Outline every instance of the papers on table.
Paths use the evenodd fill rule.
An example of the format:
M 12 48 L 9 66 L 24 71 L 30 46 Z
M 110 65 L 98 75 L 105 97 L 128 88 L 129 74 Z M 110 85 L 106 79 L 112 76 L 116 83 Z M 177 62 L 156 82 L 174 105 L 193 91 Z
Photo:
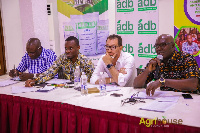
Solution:
M 154 95 L 152 96 L 150 96 L 146 95 L 146 91 L 141 91 L 143 92 L 137 92 L 139 93 L 133 96 L 132 97 L 132 98 L 136 98 L 147 99 L 155 99 L 163 96 L 167 93 L 164 91 L 155 91 Z
M 175 104 L 175 102 L 165 102 L 155 101 L 151 103 L 144 106 L 138 109 L 144 110 L 153 111 L 160 112 L 164 112 L 170 108 L 171 106 Z
M 106 84 L 106 91 L 108 92 L 113 91 L 117 91 L 121 89 L 115 85 L 112 85 Z
M 106 84 L 106 91 L 108 92 L 113 91 L 117 91 L 121 89 L 115 85 Z M 87 88 L 94 88 L 95 87 L 99 89 L 100 91 L 99 85 L 93 85 L 89 84 L 88 86 L 87 84 Z
M 8 79 L 9 80 L 6 80 L 0 81 L 0 87 L 2 87 L 13 84 L 18 83 L 20 81 L 16 81 Z
M 52 84 L 61 84 L 70 82 L 70 80 L 62 79 L 52 79 L 48 81 L 45 83 Z
M 21 78 L 20 80 L 19 76 L 15 77 L 10 79 L 16 81 L 21 81 Z
M 47 92 L 52 90 L 56 88 L 55 86 L 50 86 L 46 85 L 45 87 L 38 90 L 36 91 L 39 92 Z
M 37 90 L 36 88 L 32 87 L 22 87 L 16 86 L 12 86 L 12 93 L 18 93 L 31 92 Z

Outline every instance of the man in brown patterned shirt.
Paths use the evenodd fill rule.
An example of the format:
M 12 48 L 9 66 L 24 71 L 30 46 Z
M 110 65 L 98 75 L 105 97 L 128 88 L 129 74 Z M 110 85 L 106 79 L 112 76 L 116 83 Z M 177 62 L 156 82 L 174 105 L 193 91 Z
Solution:
M 185 53 L 184 54 L 181 50 L 180 52 L 175 51 L 175 45 L 173 37 L 167 34 L 161 34 L 157 39 L 155 45 L 157 55 L 162 55 L 163 57 L 162 63 L 160 59 L 156 58 L 150 60 L 145 69 L 142 73 L 135 78 L 134 83 L 134 88 L 138 88 L 143 87 L 147 84 L 149 83 L 150 84 L 146 87 L 146 91 L 147 95 L 154 94 L 155 90 L 160 87 L 161 90 L 186 91 L 194 92 L 198 92 L 199 91 L 198 87 L 199 69 L 199 68 L 195 59 L 192 55 Z M 153 80 L 154 78 L 155 82 L 154 82 L 148 83 Z M 156 70 L 159 76 L 154 76 L 156 75 Z M 157 71 L 155 67 L 159 68 Z M 156 66 L 158 65 L 159 67 Z
M 66 79 L 69 79 L 74 80 L 74 73 L 77 65 L 78 66 L 79 66 L 81 72 L 85 72 L 88 78 L 88 83 L 90 79 L 94 70 L 94 66 L 91 60 L 90 60 L 85 56 L 80 53 L 79 52 L 80 47 L 78 39 L 76 37 L 70 36 L 65 41 L 65 53 L 61 55 L 60 56 L 47 71 L 41 74 L 40 75 L 39 77 L 33 80 L 27 80 L 25 84 L 26 87 L 33 86 L 36 82 L 37 84 L 46 82 L 46 81 L 51 79 L 58 73 L 59 69 L 62 69 L 63 73 L 63 77 Z

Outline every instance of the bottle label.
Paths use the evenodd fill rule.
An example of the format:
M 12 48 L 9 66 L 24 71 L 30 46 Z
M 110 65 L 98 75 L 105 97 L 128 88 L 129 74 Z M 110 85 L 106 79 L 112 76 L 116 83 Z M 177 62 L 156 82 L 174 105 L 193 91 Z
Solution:
M 106 85 L 100 85 L 100 89 L 102 90 L 106 90 Z
M 77 76 L 74 80 L 74 82 L 80 82 L 80 78 L 78 77 Z

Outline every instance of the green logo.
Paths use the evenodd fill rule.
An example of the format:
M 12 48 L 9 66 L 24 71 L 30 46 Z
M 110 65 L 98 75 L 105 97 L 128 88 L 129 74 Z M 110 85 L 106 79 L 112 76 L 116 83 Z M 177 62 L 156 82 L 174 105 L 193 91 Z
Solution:
M 156 1 L 158 0 L 138 0 L 138 11 L 146 11 L 157 10 Z
M 69 26 L 65 26 L 64 30 L 67 31 L 74 31 L 73 27 L 68 25 Z
M 80 22 L 77 24 L 78 28 L 79 29 L 92 28 L 94 28 L 97 24 L 97 22 L 95 21 L 91 22 Z
M 125 47 L 124 45 L 122 51 L 124 52 L 128 52 L 129 53 L 133 56 L 134 56 L 133 49 L 133 48 L 130 44 L 126 44 Z
M 121 20 L 120 19 L 117 23 L 117 34 L 134 34 L 133 28 L 133 24 L 130 23 L 130 21 L 125 21 L 125 23 L 123 24 L 121 24 Z
M 117 0 L 117 12 L 133 12 L 134 10 L 133 5 L 133 1 L 131 0 L 121 0 L 123 1 Z
M 144 47 L 143 48 L 142 43 L 139 43 L 138 52 L 138 57 L 153 58 L 155 58 L 157 55 L 155 50 L 155 46 L 154 48 L 152 44 L 148 44 L 148 46 Z
M 138 34 L 157 34 L 157 31 L 155 31 L 157 26 L 156 27 L 156 23 L 153 23 L 152 20 L 147 21 L 149 22 L 143 24 L 142 21 L 142 19 L 140 19 L 138 23 Z
M 108 30 L 108 25 L 100 25 L 102 26 L 97 26 L 97 30 Z

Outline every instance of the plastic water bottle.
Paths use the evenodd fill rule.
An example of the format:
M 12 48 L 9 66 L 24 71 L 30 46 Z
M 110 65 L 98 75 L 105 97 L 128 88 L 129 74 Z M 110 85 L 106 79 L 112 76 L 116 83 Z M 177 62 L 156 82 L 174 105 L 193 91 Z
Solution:
M 88 94 L 87 85 L 87 77 L 84 72 L 82 72 L 81 79 L 81 95 L 87 95 Z
M 106 95 L 106 81 L 104 77 L 103 72 L 100 72 L 99 86 L 100 88 L 100 95 Z
M 79 66 L 76 66 L 76 68 L 74 74 L 74 87 L 76 90 L 80 90 L 81 86 L 80 79 L 80 71 Z

